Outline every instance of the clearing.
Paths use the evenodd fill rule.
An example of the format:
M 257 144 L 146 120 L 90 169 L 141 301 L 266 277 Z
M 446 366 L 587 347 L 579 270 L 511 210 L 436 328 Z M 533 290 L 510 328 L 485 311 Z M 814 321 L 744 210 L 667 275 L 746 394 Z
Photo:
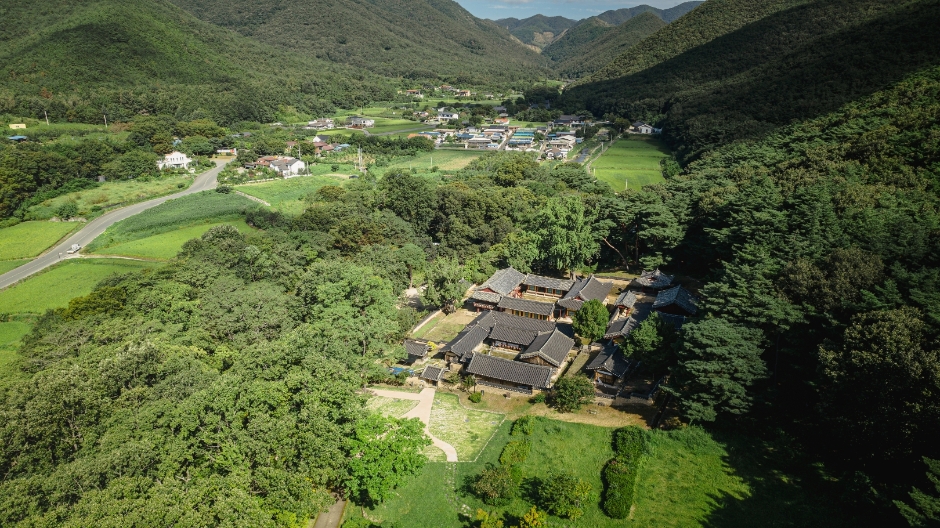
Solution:
M 210 229 L 222 225 L 233 225 L 242 233 L 250 233 L 251 229 L 242 218 L 234 221 L 206 224 L 201 224 L 183 228 L 112 246 L 96 251 L 103 254 L 161 260 L 168 260 L 174 258 L 179 252 L 184 244 L 191 239 L 198 238 Z
M 462 309 L 444 317 L 443 313 L 437 314 L 412 336 L 417 339 L 424 339 L 438 343 L 445 343 L 455 338 L 462 329 L 476 318 L 478 314 Z
M 371 396 L 366 404 L 366 408 L 372 411 L 378 412 L 384 415 L 399 418 L 417 406 L 418 400 L 411 400 L 397 399 L 380 396 Z
M 321 187 L 328 185 L 341 185 L 345 180 L 336 176 L 300 176 L 293 178 L 260 183 L 235 186 L 236 190 L 263 200 L 271 205 L 271 208 L 288 214 L 300 214 L 305 208 L 304 198 L 314 192 Z M 330 169 L 329 165 L 324 166 L 320 164 L 316 168 Z
M 0 313 L 42 313 L 48 310 L 67 306 L 71 299 L 89 294 L 100 281 L 111 275 L 135 272 L 156 267 L 161 264 L 123 259 L 69 259 L 0 292 Z
M 672 156 L 663 142 L 656 138 L 632 135 L 627 135 L 612 144 L 591 166 L 597 179 L 606 182 L 616 191 L 623 191 L 626 185 L 635 189 L 664 181 L 660 164 L 660 160 Z
M 413 168 L 419 171 L 429 171 L 432 167 L 437 166 L 440 170 L 449 171 L 456 171 L 464 168 L 474 160 L 483 155 L 486 151 L 476 150 L 437 150 L 433 152 L 423 152 L 413 157 L 407 157 L 399 158 L 392 162 L 385 170 L 400 168 Z
M 0 229 L 0 261 L 30 258 L 37 256 L 77 228 L 85 225 L 78 222 L 62 222 L 31 221 Z
M 443 441 L 452 445 L 456 449 L 459 461 L 474 461 L 490 439 L 495 431 L 504 420 L 504 415 L 491 412 L 469 409 L 463 406 L 456 395 L 437 392 L 434 397 L 434 402 L 431 412 L 429 427 L 431 434 Z
M 194 181 L 195 175 L 167 175 L 145 181 L 144 179 L 104 182 L 94 188 L 77 191 L 47 200 L 29 208 L 27 214 L 28 219 L 47 219 L 53 217 L 57 208 L 69 202 L 74 202 L 78 209 L 78 216 L 90 216 L 101 210 L 105 210 L 119 206 L 123 206 L 174 193 L 189 187 Z M 92 210 L 96 205 L 98 209 Z

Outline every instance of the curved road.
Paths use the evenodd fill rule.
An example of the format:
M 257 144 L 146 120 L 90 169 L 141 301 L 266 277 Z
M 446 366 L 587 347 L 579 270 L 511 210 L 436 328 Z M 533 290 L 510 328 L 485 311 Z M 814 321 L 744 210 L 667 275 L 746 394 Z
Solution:
M 187 189 L 178 193 L 135 204 L 109 212 L 88 223 L 80 230 L 59 244 L 33 260 L 0 276 L 0 291 L 66 258 L 66 251 L 74 244 L 78 244 L 84 247 L 100 235 L 109 227 L 115 223 L 130 217 L 172 199 L 215 188 L 217 184 L 217 177 L 226 162 L 219 160 L 215 160 L 217 167 L 197 176 L 193 184 Z

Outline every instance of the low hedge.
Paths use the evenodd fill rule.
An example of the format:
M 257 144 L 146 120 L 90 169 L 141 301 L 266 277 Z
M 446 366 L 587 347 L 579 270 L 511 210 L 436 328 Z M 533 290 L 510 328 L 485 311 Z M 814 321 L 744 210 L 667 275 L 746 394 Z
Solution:
M 619 519 L 624 519 L 628 517 L 635 499 L 635 492 L 642 463 L 648 451 L 648 433 L 641 429 L 633 427 L 618 429 L 613 436 L 613 445 L 616 456 L 608 462 L 603 471 L 603 478 L 606 486 L 602 508 L 609 517 Z
M 508 466 L 515 466 L 524 463 L 530 453 L 530 443 L 526 440 L 520 441 L 512 441 L 506 444 L 500 456 L 499 461 L 501 465 Z

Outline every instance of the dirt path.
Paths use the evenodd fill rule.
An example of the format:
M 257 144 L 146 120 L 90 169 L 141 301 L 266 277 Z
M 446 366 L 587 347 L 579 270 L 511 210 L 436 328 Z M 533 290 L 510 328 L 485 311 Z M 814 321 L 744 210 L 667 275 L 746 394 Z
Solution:
M 248 199 L 269 207 L 271 206 L 271 204 L 261 199 L 251 195 L 236 190 L 235 193 Z
M 448 462 L 458 462 L 457 453 L 453 446 L 437 438 L 430 433 L 429 424 L 430 416 L 436 390 L 433 388 L 425 388 L 418 394 L 409 393 L 376 389 L 368 389 L 377 396 L 396 399 L 414 400 L 419 402 L 417 406 L 403 416 L 405 418 L 419 418 L 425 425 L 425 432 L 431 439 L 434 446 L 442 450 L 446 455 Z
M 320 513 L 313 523 L 312 521 L 309 526 L 311 528 L 339 528 L 341 523 L 346 505 L 346 501 L 342 500 L 339 500 L 325 512 Z

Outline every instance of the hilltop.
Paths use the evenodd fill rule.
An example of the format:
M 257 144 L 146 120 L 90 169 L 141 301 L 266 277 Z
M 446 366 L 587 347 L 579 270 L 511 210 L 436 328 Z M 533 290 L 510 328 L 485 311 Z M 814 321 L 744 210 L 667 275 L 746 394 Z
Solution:
M 79 3 L 62 0 L 50 0 L 41 10 L 30 4 L 16 2 L 7 7 L 0 23 L 0 62 L 9 73 L 0 83 L 4 95 L 0 111 L 41 116 L 45 109 L 51 118 L 98 123 L 105 112 L 114 120 L 126 119 L 141 112 L 212 118 L 225 124 L 242 120 L 269 121 L 279 107 L 288 105 L 309 113 L 327 113 L 337 105 L 351 106 L 394 95 L 391 83 L 375 75 L 325 61 L 290 54 L 201 21 L 164 0 L 141 3 L 128 0 L 95 0 Z
M 546 48 L 543 53 L 554 61 L 556 71 L 565 77 L 576 78 L 592 74 L 620 55 L 628 49 L 668 24 L 651 12 L 644 12 L 615 27 L 608 26 L 599 17 L 588 19 L 568 32 L 561 38 Z
M 525 19 L 507 18 L 494 21 L 497 25 L 506 29 L 523 43 L 535 46 L 542 49 L 553 42 L 568 29 L 576 25 L 578 21 L 559 16 L 549 17 L 540 14 Z
M 533 80 L 548 73 L 544 58 L 513 38 L 507 30 L 490 21 L 478 19 L 451 0 L 398 0 L 391 2 L 372 2 L 365 0 L 313 0 L 301 3 L 287 0 L 260 2 L 253 0 L 171 0 L 175 4 L 207 22 L 214 23 L 260 41 L 298 54 L 364 69 L 384 76 L 479 85 L 520 80 Z
M 597 16 L 597 18 L 609 24 L 616 26 L 625 22 L 644 13 L 652 13 L 665 22 L 669 23 L 674 21 L 703 3 L 703 1 L 689 1 L 667 9 L 660 9 L 647 5 L 642 5 L 630 8 L 625 8 L 614 10 L 609 10 Z

